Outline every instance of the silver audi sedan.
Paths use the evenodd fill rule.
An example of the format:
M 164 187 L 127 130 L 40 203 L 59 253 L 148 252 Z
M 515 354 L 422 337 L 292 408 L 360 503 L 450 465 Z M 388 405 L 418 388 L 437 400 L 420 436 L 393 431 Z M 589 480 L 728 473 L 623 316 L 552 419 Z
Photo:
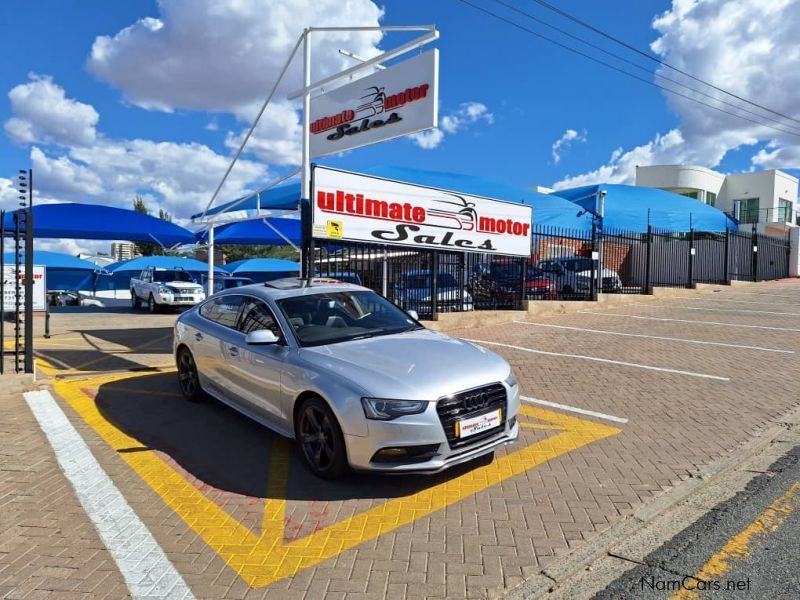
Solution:
M 486 454 L 518 437 L 519 388 L 508 363 L 490 350 L 422 327 L 413 312 L 407 313 L 369 289 L 332 280 L 312 280 L 311 285 L 295 278 L 225 290 L 180 315 L 175 324 L 174 348 L 181 391 L 189 401 L 198 401 L 208 394 L 284 436 L 297 439 L 309 468 L 321 478 L 340 478 L 349 468 L 372 471 L 433 473 Z

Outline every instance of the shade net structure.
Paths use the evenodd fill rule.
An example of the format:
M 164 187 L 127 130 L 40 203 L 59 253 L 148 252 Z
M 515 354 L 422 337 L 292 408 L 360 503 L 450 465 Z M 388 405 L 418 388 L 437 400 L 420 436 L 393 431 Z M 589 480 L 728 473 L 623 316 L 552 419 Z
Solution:
M 104 272 L 103 267 L 89 261 L 66 254 L 46 251 L 33 251 L 33 264 L 45 267 L 45 282 L 47 290 L 64 290 L 73 291 L 83 289 L 89 289 L 93 278 Z M 4 257 L 5 265 L 14 265 L 14 252 L 5 252 Z M 20 259 L 20 263 L 24 265 L 24 253 Z
M 300 219 L 274 217 L 267 220 L 261 219 L 232 223 L 216 227 L 214 233 L 215 244 L 248 245 L 286 245 L 293 244 L 298 246 L 301 242 L 301 223 Z M 201 243 L 207 243 L 208 237 L 208 231 L 204 230 L 197 233 L 197 240 Z
M 294 261 L 282 259 L 268 258 L 255 258 L 251 259 L 245 259 L 229 263 L 224 266 L 225 270 L 232 275 L 251 278 L 254 282 L 263 282 L 284 277 L 294 276 L 298 276 L 300 271 L 300 264 Z
M 35 238 L 98 240 L 120 240 L 155 243 L 165 247 L 195 243 L 195 237 L 192 232 L 174 223 L 132 210 L 93 204 L 67 203 L 35 205 L 33 211 L 34 234 Z M 14 231 L 13 211 L 6 214 L 4 226 L 7 233 Z
M 524 203 L 533 207 L 533 218 L 536 225 L 568 228 L 581 231 L 591 231 L 592 217 L 571 202 L 562 198 L 499 182 L 479 176 L 387 166 L 377 166 L 364 170 L 366 174 L 428 187 L 438 188 L 488 198 Z M 208 211 L 207 215 L 215 215 L 225 213 L 232 217 L 240 211 L 243 216 L 247 211 L 262 210 L 297 210 L 300 199 L 300 183 L 289 183 L 261 193 L 259 197 L 252 197 L 236 200 L 223 204 Z M 196 214 L 191 218 L 198 218 L 202 214 Z
M 683 232 L 694 231 L 724 233 L 726 229 L 735 231 L 738 227 L 737 222 L 720 210 L 693 199 L 660 189 L 614 184 L 600 184 L 566 189 L 555 191 L 551 195 L 566 199 L 584 209 L 587 213 L 596 215 L 599 211 L 599 196 L 602 191 L 606 192 L 603 228 L 624 231 L 632 233 L 646 233 L 649 223 L 654 229 L 664 232 Z

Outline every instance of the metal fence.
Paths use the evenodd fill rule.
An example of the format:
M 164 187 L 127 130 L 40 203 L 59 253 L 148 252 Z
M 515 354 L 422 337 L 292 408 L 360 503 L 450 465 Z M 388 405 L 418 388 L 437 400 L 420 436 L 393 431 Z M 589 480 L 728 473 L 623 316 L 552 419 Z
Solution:
M 604 293 L 647 294 L 655 287 L 691 287 L 696 283 L 727 283 L 735 279 L 752 281 L 778 279 L 788 276 L 790 243 L 787 236 L 777 237 L 751 232 L 710 233 L 693 231 L 677 233 L 657 230 L 651 227 L 644 233 L 609 230 L 580 231 L 541 226 L 534 228 L 530 260 L 481 254 L 346 242 L 324 242 L 314 250 L 314 273 L 362 284 L 379 292 L 406 310 L 414 310 L 425 320 L 439 313 L 478 310 L 514 310 L 523 308 L 525 300 L 591 300 Z

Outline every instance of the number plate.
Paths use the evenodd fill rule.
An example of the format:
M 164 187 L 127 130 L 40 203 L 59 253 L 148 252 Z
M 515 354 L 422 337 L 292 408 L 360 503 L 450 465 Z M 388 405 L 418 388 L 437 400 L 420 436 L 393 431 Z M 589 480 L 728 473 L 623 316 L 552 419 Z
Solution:
M 502 421 L 502 408 L 492 412 L 477 416 L 461 420 L 456 423 L 456 437 L 465 438 L 482 432 L 500 425 Z

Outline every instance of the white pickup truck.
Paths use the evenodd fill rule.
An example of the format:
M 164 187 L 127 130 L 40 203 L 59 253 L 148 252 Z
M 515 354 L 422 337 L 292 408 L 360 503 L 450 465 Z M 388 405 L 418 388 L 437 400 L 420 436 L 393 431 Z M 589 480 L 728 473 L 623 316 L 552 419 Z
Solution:
M 133 308 L 140 308 L 143 303 L 147 305 L 149 312 L 153 313 L 165 308 L 172 307 L 174 308 L 192 306 L 204 300 L 206 296 L 203 286 L 195 282 L 189 273 L 181 269 L 171 269 L 148 267 L 143 270 L 138 278 L 132 278 L 130 282 L 131 301 Z

